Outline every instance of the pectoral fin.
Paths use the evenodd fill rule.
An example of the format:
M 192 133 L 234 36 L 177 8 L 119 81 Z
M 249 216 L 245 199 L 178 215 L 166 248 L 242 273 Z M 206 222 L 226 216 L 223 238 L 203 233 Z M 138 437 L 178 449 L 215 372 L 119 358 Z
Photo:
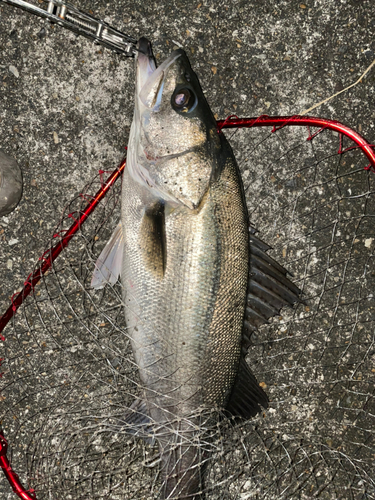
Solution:
M 91 284 L 93 288 L 98 289 L 102 288 L 108 283 L 114 285 L 118 279 L 121 271 L 124 244 L 123 241 L 122 227 L 120 222 L 113 233 L 110 239 L 104 248 L 96 262 Z
M 167 257 L 165 226 L 165 208 L 163 204 L 157 202 L 157 204 L 148 210 L 147 210 L 142 219 L 139 235 L 139 246 L 146 269 L 157 277 L 162 278 L 166 269 Z

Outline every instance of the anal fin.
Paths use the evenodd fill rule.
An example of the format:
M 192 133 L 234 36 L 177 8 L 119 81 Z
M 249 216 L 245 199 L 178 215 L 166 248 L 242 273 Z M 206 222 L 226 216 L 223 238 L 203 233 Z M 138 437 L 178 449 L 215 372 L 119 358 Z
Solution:
M 140 399 L 136 399 L 127 411 L 124 416 L 120 423 L 123 431 L 127 433 L 143 439 L 147 444 L 153 445 L 155 441 L 155 438 L 151 422 L 147 412 L 147 406 L 145 402 Z

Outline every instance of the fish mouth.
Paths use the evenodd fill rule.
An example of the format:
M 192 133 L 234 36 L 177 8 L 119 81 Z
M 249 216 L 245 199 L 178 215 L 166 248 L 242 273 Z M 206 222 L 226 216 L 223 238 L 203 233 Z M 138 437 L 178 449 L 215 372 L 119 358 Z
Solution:
M 141 89 L 151 74 L 155 71 L 156 67 L 156 63 L 153 55 L 151 43 L 147 38 L 143 37 L 138 40 L 137 47 L 138 51 L 137 56 L 137 83 L 138 89 Z
M 138 50 L 137 63 L 137 94 L 140 101 L 145 107 L 151 109 L 156 113 L 159 109 L 163 91 L 165 75 L 168 69 L 184 52 L 182 49 L 174 50 L 164 62 L 157 67 L 153 53 L 150 41 L 143 37 L 139 39 L 137 46 Z
M 163 92 L 165 75 L 169 67 L 185 52 L 181 49 L 173 51 L 167 59 L 157 67 L 153 53 L 151 43 L 147 38 L 142 37 L 138 40 L 137 49 L 137 72 L 136 93 L 138 100 L 137 106 L 141 113 L 147 108 L 154 112 L 158 112 Z M 155 163 L 164 159 L 178 155 L 174 155 L 156 156 L 148 151 L 147 147 L 143 147 L 143 154 L 148 161 Z M 145 136 L 146 142 L 150 142 L 148 137 L 147 130 L 142 130 Z
M 153 57 L 153 55 L 151 43 L 147 38 L 143 37 L 142 37 L 138 40 L 137 47 L 139 54 L 143 55 L 149 58 L 149 57 Z

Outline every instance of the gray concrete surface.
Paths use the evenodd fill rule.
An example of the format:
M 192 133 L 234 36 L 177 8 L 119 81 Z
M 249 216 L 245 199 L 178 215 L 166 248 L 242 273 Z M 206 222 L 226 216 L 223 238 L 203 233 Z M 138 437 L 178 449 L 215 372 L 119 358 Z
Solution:
M 367 477 L 374 439 L 373 428 L 373 362 L 360 351 L 361 345 L 370 355 L 373 349 L 373 306 L 364 308 L 355 298 L 373 287 L 373 273 L 364 280 L 363 265 L 373 267 L 373 247 L 366 245 L 374 231 L 370 216 L 365 230 L 351 228 L 350 221 L 363 212 L 354 199 L 344 200 L 347 189 L 352 189 L 353 196 L 373 192 L 374 182 L 358 173 L 349 178 L 345 166 L 338 177 L 337 163 L 328 164 L 325 173 L 315 171 L 317 178 L 331 172 L 335 181 L 322 187 L 311 187 L 297 211 L 300 215 L 321 196 L 340 203 L 337 214 L 351 212 L 347 222 L 340 219 L 342 233 L 363 242 L 357 267 L 346 265 L 344 276 L 352 274 L 361 291 L 352 283 L 339 291 L 346 300 L 329 332 L 338 342 L 329 351 L 325 332 L 309 341 L 306 334 L 317 331 L 334 309 L 334 291 L 318 298 L 319 279 L 306 281 L 306 293 L 313 298 L 309 306 L 316 312 L 310 323 L 300 310 L 300 323 L 309 327 L 294 345 L 290 339 L 300 332 L 297 320 L 291 329 L 275 327 L 262 333 L 250 356 L 253 363 L 262 358 L 256 371 L 260 380 L 266 379 L 274 405 L 265 422 L 249 423 L 236 430 L 239 446 L 226 449 L 212 473 L 216 483 L 224 475 L 234 484 L 213 498 L 375 498 L 374 490 Z M 24 193 L 19 207 L 9 216 L 0 218 L 0 312 L 5 311 L 14 292 L 21 286 L 48 242 L 64 208 L 100 170 L 111 170 L 122 159 L 132 118 L 134 75 L 132 62 L 25 13 L 0 3 L 0 148 L 15 158 L 23 171 Z M 185 48 L 214 112 L 218 117 L 296 114 L 354 82 L 375 58 L 375 5 L 371 0 L 290 2 L 286 1 L 175 1 L 157 2 L 84 0 L 79 6 L 132 35 L 150 37 L 159 63 L 176 44 Z M 286 165 L 268 165 L 281 154 L 270 140 L 259 146 L 255 164 L 245 163 L 248 156 L 245 136 L 235 136 L 233 146 L 241 161 L 248 188 L 249 206 L 263 238 L 275 247 L 275 256 L 285 260 L 284 242 L 291 238 L 287 228 L 281 229 L 282 213 L 275 214 L 275 207 L 289 203 L 299 188 L 314 185 L 306 172 L 289 179 Z M 375 143 L 375 69 L 359 85 L 317 109 L 312 114 L 343 121 Z M 306 261 L 297 261 L 297 251 L 314 247 L 316 277 L 327 264 L 323 228 L 314 241 L 301 237 L 307 234 L 301 223 L 296 230 L 302 246 L 294 243 L 289 260 L 298 279 L 306 275 Z M 31 461 L 34 440 L 30 440 L 30 421 L 39 432 L 44 420 L 37 413 L 30 372 L 25 374 L 34 420 L 24 414 L 25 429 L 6 423 L 20 450 L 13 450 L 23 475 L 27 467 L 18 456 L 25 441 Z M 353 370 L 345 386 L 345 401 L 340 386 L 350 359 L 365 383 L 357 391 L 353 386 Z M 24 341 L 14 333 L 31 327 L 24 316 L 16 328 L 5 333 L 16 342 L 9 352 L 15 357 L 26 352 L 14 346 Z M 153 477 L 146 467 L 140 475 L 128 476 L 141 485 L 133 488 L 145 495 Z M 354 453 L 355 443 L 365 443 L 368 451 L 363 451 L 364 472 L 358 470 L 361 454 L 353 466 L 344 461 Z M 26 410 L 9 393 L 2 403 L 2 414 L 14 403 L 20 413 Z M 136 450 L 131 449 L 120 465 L 131 471 L 134 456 L 147 452 Z M 1 498 L 14 498 L 4 478 L 0 478 Z M 80 339 L 95 359 L 101 356 L 99 347 Z M 63 286 L 74 286 L 76 275 L 68 268 Z M 331 251 L 331 259 L 345 260 L 345 247 Z M 366 214 L 375 215 L 374 199 L 367 196 Z M 147 498 L 118 493 L 101 498 Z M 316 210 L 323 227 L 328 208 Z M 72 347 L 77 367 L 85 356 Z M 336 486 L 328 488 L 329 476 L 335 470 Z M 284 135 L 280 140 L 290 144 L 298 135 Z M 68 498 L 100 498 L 85 492 Z M 68 474 L 59 493 L 70 490 Z M 322 143 L 316 149 L 316 154 L 334 146 Z M 337 328 L 354 323 L 345 314 L 354 316 L 356 328 Z M 95 386 L 88 390 L 90 401 L 95 401 Z M 48 367 L 48 354 L 36 359 Z M 362 405 L 355 418 L 351 416 L 357 403 Z M 60 325 L 53 326 L 52 316 L 50 325 L 58 337 Z M 79 381 L 79 369 L 69 375 Z M 5 388 L 14 375 L 2 379 Z M 308 165 L 310 155 L 306 154 L 301 163 Z M 278 345 L 280 354 L 268 355 Z M 40 316 L 47 323 L 48 309 Z M 307 461 L 304 450 L 313 449 Z M 111 469 L 110 454 L 107 463 L 102 466 Z M 297 409 L 295 415 L 290 414 L 291 405 Z M 60 468 L 54 463 L 54 475 Z M 39 467 L 30 467 L 36 475 Z M 355 303 L 352 313 L 348 303 Z M 346 341 L 351 349 L 343 350 Z M 306 480 L 300 479 L 307 469 Z M 294 482 L 296 489 L 286 487 Z M 361 331 L 367 334 L 358 340 Z M 350 263 L 350 251 L 345 262 Z

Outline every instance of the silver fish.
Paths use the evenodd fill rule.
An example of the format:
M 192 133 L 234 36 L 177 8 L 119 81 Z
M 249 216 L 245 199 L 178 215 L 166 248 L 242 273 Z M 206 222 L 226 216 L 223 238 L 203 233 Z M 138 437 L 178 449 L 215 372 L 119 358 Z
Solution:
M 286 278 L 286 270 L 267 255 L 268 246 L 257 238 L 250 227 L 241 177 L 232 151 L 223 134 L 218 132 L 215 119 L 184 51 L 176 50 L 157 68 L 149 42 L 143 38 L 139 40 L 134 118 L 131 129 L 122 195 L 122 221 L 99 258 L 92 282 L 97 289 L 107 282 L 114 283 L 121 273 L 127 327 L 141 381 L 142 393 L 127 414 L 127 424 L 144 437 L 150 433 L 159 445 L 163 483 L 162 498 L 204 499 L 204 469 L 210 454 L 209 447 L 198 443 L 209 442 L 210 419 L 214 410 L 223 410 L 235 416 L 249 418 L 268 406 L 268 399 L 245 361 L 251 333 L 286 306 L 298 301 L 299 289 Z

